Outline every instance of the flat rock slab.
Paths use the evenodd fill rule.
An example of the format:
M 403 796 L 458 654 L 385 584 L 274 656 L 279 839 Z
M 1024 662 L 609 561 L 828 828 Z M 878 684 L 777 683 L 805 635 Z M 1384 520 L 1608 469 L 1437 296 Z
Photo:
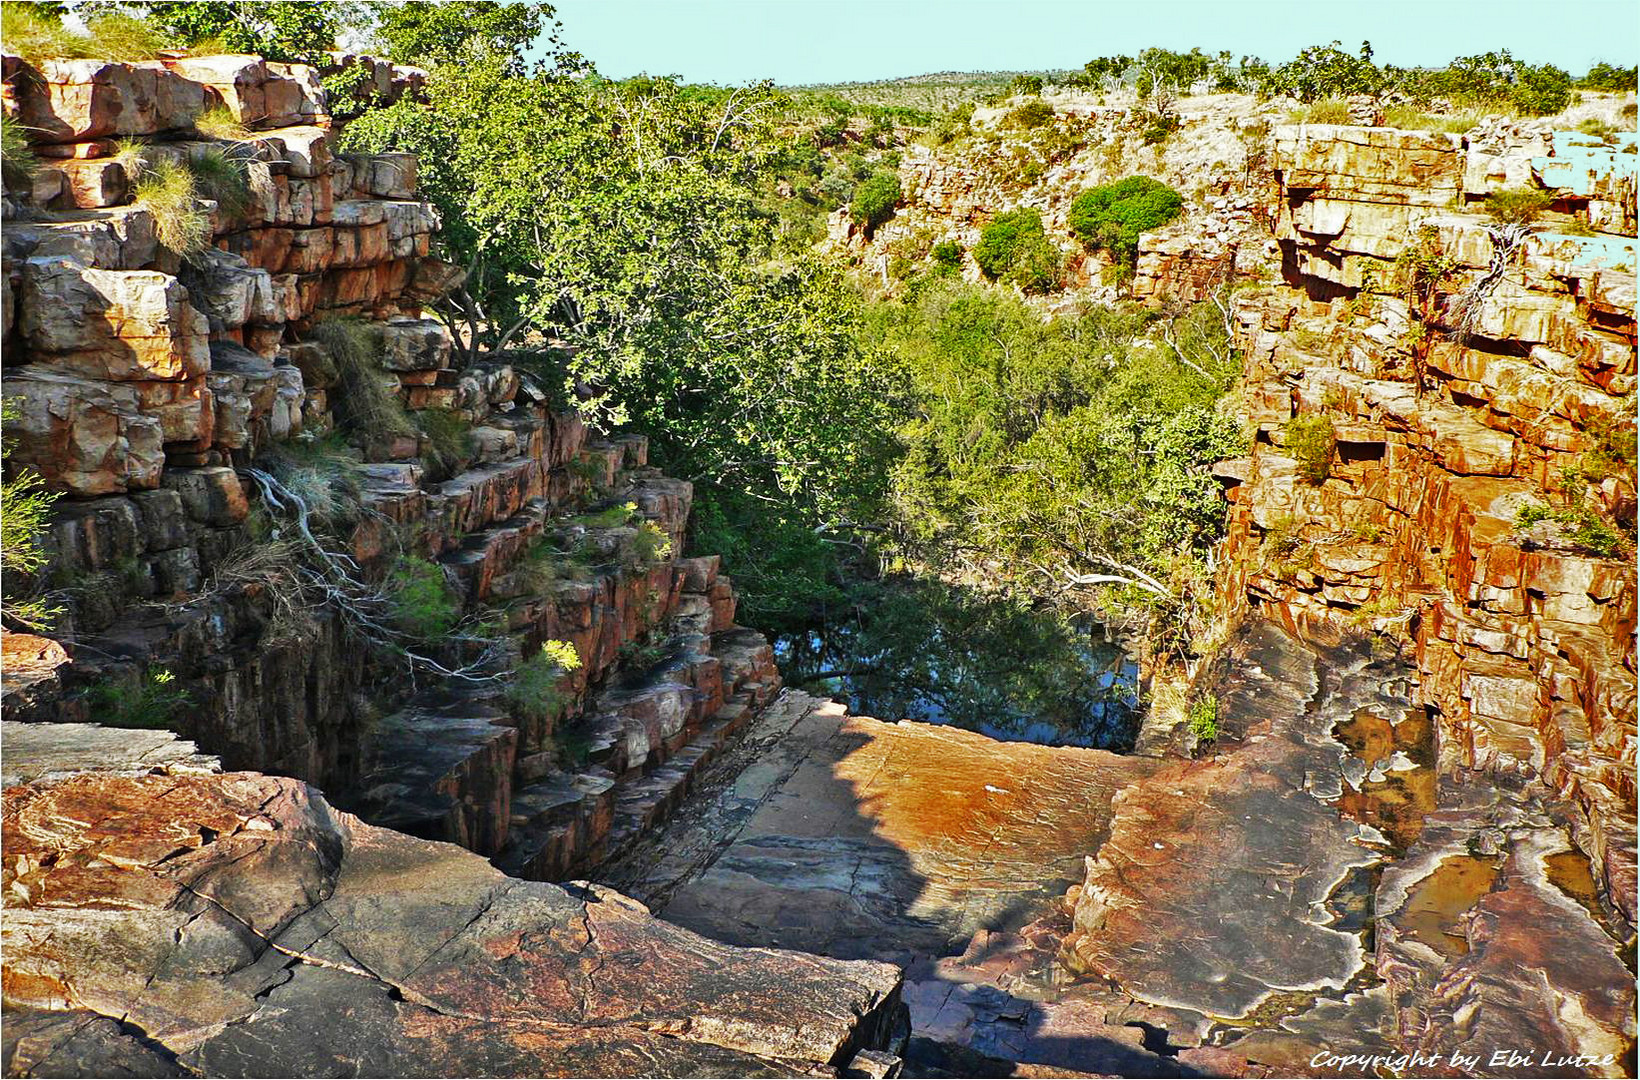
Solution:
M 1269 624 L 1257 624 L 1232 647 L 1232 675 L 1219 685 L 1224 730 L 1245 734 L 1245 740 L 1214 759 L 1172 763 L 1117 795 L 1110 839 L 1090 861 L 1063 956 L 1076 971 L 1112 980 L 1139 1000 L 1227 1019 L 1242 1019 L 1279 994 L 1344 990 L 1367 964 L 1360 929 L 1335 926 L 1344 912 L 1328 903 L 1352 872 L 1384 858 L 1371 844 L 1384 837 L 1343 817 L 1333 803 L 1342 792 L 1346 749 L 1332 731 L 1362 708 L 1405 710 L 1398 674 L 1336 649 L 1333 670 L 1319 669 L 1313 651 Z
M 195 744 L 168 731 L 112 728 L 90 724 L 22 723 L 7 721 L 0 723 L 0 741 L 4 754 L 0 777 L 4 787 L 81 772 L 98 772 L 138 775 L 150 773 L 219 773 L 220 759 L 197 752 Z
M 113 1075 L 124 1037 L 138 1035 L 147 1053 L 132 1056 L 133 1074 L 283 1075 L 530 1076 L 833 1075 L 863 1050 L 886 1048 L 904 1033 L 899 971 L 890 965 L 724 946 L 653 918 L 642 905 L 598 886 L 558 886 L 507 878 L 472 853 L 363 824 L 334 810 L 301 782 L 249 774 L 187 776 L 88 774 L 6 789 L 4 797 L 4 954 L 7 1074 Z
M 1119 788 L 1158 769 L 1159 761 L 1088 750 L 999 741 L 953 727 L 848 716 L 842 706 L 789 690 L 754 725 L 743 745 L 705 781 L 668 829 L 604 873 L 653 901 L 666 919 L 730 944 L 787 946 L 839 957 L 899 957 L 960 951 L 975 932 L 1021 927 L 1079 876 L 1085 854 L 1098 849 L 1107 834 L 1110 799 Z

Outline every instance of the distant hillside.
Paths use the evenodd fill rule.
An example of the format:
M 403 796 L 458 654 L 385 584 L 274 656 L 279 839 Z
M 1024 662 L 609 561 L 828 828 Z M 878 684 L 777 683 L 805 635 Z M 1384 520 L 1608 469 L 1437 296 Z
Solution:
M 1048 79 L 1063 72 L 1039 71 L 1035 72 L 989 71 L 985 72 L 940 72 L 873 81 L 799 85 L 785 88 L 797 99 L 841 98 L 857 106 L 899 108 L 935 115 L 960 107 L 979 103 L 1003 91 L 1017 74 L 1036 74 Z

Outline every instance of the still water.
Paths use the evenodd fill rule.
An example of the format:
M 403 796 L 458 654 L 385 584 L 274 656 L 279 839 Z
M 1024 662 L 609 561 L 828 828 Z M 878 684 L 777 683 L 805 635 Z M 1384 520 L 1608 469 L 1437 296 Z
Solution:
M 955 725 L 1003 740 L 1124 750 L 1132 748 L 1140 717 L 1137 665 L 1116 645 L 1107 641 L 1100 627 L 1016 609 L 997 619 L 995 612 L 941 609 L 898 620 L 889 632 L 879 625 L 840 624 L 775 638 L 775 653 L 787 683 L 843 701 L 857 714 Z

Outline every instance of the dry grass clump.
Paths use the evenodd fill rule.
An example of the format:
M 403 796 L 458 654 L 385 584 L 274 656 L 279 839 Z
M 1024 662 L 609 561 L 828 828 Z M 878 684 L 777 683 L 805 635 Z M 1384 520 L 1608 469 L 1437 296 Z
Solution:
M 0 114 L 0 174 L 7 189 L 26 193 L 32 186 L 34 176 L 39 167 L 39 160 L 28 144 L 22 125 Z
M 328 350 L 336 366 L 340 382 L 339 392 L 332 401 L 339 420 L 353 430 L 374 437 L 408 436 L 417 433 L 399 397 L 396 386 L 380 365 L 382 346 L 380 328 L 357 318 L 342 317 L 323 320 L 314 326 L 311 337 Z
M 135 184 L 135 203 L 149 211 L 154 220 L 157 239 L 162 246 L 183 257 L 198 255 L 209 246 L 212 236 L 210 216 L 197 205 L 199 195 L 194 174 L 186 164 L 165 160 L 149 165 Z
M 242 141 L 251 137 L 251 132 L 234 114 L 228 107 L 219 105 L 205 110 L 197 115 L 194 120 L 194 128 L 198 133 L 207 138 L 228 141 Z
M 162 36 L 143 20 L 118 12 L 110 12 L 93 17 L 87 22 L 87 33 L 78 33 L 63 26 L 59 19 L 28 3 L 7 2 L 0 6 L 0 34 L 8 49 L 32 64 L 51 59 L 91 58 L 125 62 L 153 59 L 166 44 Z
M 196 189 L 201 196 L 215 201 L 223 212 L 231 216 L 238 216 L 247 209 L 251 201 L 251 187 L 245 157 L 214 147 L 190 157 L 187 167 L 194 177 Z

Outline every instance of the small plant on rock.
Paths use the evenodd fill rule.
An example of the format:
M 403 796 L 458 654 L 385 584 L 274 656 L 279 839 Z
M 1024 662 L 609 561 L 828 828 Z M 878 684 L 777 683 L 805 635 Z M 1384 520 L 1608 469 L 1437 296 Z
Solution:
M 197 205 L 199 194 L 194 175 L 186 165 L 176 161 L 164 160 L 150 165 L 135 183 L 134 202 L 149 212 L 153 219 L 157 239 L 161 246 L 184 258 L 190 258 L 203 252 L 210 244 L 212 228 L 209 215 Z
M 392 620 L 396 628 L 413 640 L 432 641 L 448 635 L 459 619 L 459 607 L 440 566 L 421 556 L 402 556 L 389 574 L 384 592 L 388 598 Z
M 39 161 L 28 142 L 21 124 L 11 118 L 0 115 L 0 172 L 6 189 L 24 194 L 31 189 L 34 177 L 39 167 Z
M 1205 693 L 1196 698 L 1189 707 L 1188 720 L 1188 731 L 1198 745 L 1216 742 L 1220 732 L 1219 721 L 1219 703 L 1215 694 Z
M 639 524 L 635 532 L 623 545 L 623 564 L 633 570 L 648 570 L 668 558 L 671 553 L 671 541 L 665 532 L 654 522 L 646 520 Z
M 892 217 L 902 197 L 901 187 L 897 173 L 886 170 L 881 170 L 873 173 L 855 188 L 850 209 L 851 218 L 857 224 L 863 225 L 868 233 L 873 232 Z
M 234 114 L 227 106 L 219 105 L 200 112 L 194 119 L 194 129 L 206 138 L 227 141 L 241 141 L 251 137 L 251 132 Z
M 506 697 L 508 704 L 521 719 L 539 723 L 553 719 L 569 698 L 562 686 L 563 677 L 581 666 L 580 656 L 571 642 L 550 640 L 543 644 L 541 650 L 518 666 L 508 687 Z
M 1336 434 L 1331 420 L 1325 416 L 1293 417 L 1283 428 L 1285 449 L 1298 464 L 1298 474 L 1309 483 L 1319 485 L 1328 478 L 1336 446 Z
M 1526 225 L 1535 222 L 1540 214 L 1552 205 L 1553 197 L 1550 192 L 1538 189 L 1522 188 L 1495 191 L 1487 196 L 1484 205 L 1489 216 L 1497 223 Z
M 1118 263 L 1132 267 L 1136 259 L 1138 238 L 1143 233 L 1171 222 L 1182 212 L 1183 196 L 1177 191 L 1149 177 L 1133 176 L 1116 183 L 1092 188 L 1080 194 L 1072 204 L 1068 218 L 1069 226 L 1088 247 L 1106 249 Z
M 212 147 L 190 158 L 187 166 L 193 175 L 198 194 L 217 203 L 222 212 L 231 217 L 242 215 L 251 203 L 251 190 L 246 161 L 243 156 L 231 154 L 220 148 Z
M 174 674 L 164 667 L 150 666 L 134 688 L 111 680 L 102 682 L 92 687 L 87 696 L 91 720 L 95 723 L 117 728 L 164 729 L 171 726 L 180 711 L 192 704 L 191 696 L 176 683 Z
M 326 348 L 337 369 L 341 391 L 332 397 L 339 421 L 345 426 L 364 435 L 376 437 L 408 436 L 416 433 L 397 392 L 397 385 L 381 366 L 382 340 L 380 327 L 356 318 L 342 317 L 322 320 L 313 327 L 310 338 Z
M 439 408 L 427 408 L 416 413 L 415 422 L 424 440 L 426 461 L 439 477 L 449 477 L 474 456 L 478 444 L 472 433 L 472 425 L 465 417 L 451 409 Z

